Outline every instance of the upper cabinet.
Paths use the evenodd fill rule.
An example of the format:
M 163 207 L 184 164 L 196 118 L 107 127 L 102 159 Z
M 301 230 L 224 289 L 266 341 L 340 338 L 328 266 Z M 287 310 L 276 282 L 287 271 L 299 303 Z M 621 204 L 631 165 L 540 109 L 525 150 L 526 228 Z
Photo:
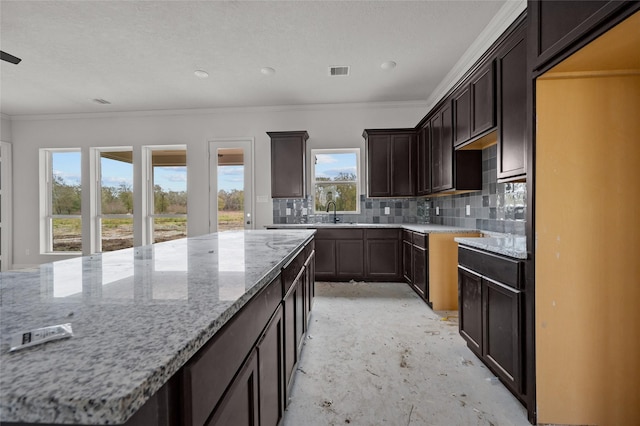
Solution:
M 529 0 L 527 6 L 531 24 L 530 35 L 531 44 L 532 69 L 541 70 L 553 65 L 551 61 L 556 62 L 571 54 L 574 50 L 581 47 L 615 23 L 613 17 L 629 14 L 638 9 L 638 2 L 628 1 L 555 1 Z
M 526 177 L 527 131 L 527 58 L 526 27 L 522 26 L 514 32 L 510 38 L 505 42 L 502 49 L 498 52 L 496 60 L 498 93 L 498 139 L 497 162 L 497 179 L 502 180 L 510 180 Z
M 267 132 L 271 139 L 271 194 L 272 198 L 304 198 L 306 195 L 306 142 L 309 134 L 305 131 L 289 131 L 287 132 Z
M 412 129 L 367 129 L 362 133 L 365 140 L 367 164 L 367 188 L 369 197 L 384 197 L 411 196 L 415 195 L 416 155 L 416 131 Z
M 417 176 L 416 195 L 427 195 L 431 193 L 431 123 L 427 122 L 417 133 L 417 170 L 418 168 Z
M 452 97 L 454 120 L 454 146 L 458 146 L 494 129 L 496 125 L 495 100 L 496 95 L 495 88 L 495 74 L 493 60 L 479 69 L 464 83 Z

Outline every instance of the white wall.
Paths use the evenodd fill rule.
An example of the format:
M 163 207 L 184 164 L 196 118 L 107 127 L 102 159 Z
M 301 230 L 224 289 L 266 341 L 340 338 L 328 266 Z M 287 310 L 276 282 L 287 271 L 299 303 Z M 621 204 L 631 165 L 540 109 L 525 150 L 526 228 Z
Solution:
M 39 255 L 38 154 L 40 148 L 80 147 L 84 156 L 88 155 L 88 147 L 133 146 L 135 151 L 144 145 L 187 144 L 188 186 L 188 231 L 190 236 L 208 233 L 208 195 L 209 191 L 208 142 L 214 138 L 233 137 L 255 137 L 254 196 L 268 196 L 268 202 L 256 203 L 255 219 L 256 229 L 272 223 L 272 205 L 270 195 L 270 140 L 266 131 L 308 130 L 309 136 L 307 149 L 365 147 L 361 132 L 366 128 L 414 127 L 427 111 L 419 102 L 407 103 L 389 103 L 250 108 L 146 113 L 94 114 L 35 117 L 20 117 L 12 119 L 11 134 L 13 143 L 14 199 L 14 265 L 18 267 L 62 259 L 63 255 Z M 365 162 L 363 150 L 360 161 Z
M 0 118 L 0 141 L 7 142 L 12 142 L 12 124 L 9 117 L 2 115 Z

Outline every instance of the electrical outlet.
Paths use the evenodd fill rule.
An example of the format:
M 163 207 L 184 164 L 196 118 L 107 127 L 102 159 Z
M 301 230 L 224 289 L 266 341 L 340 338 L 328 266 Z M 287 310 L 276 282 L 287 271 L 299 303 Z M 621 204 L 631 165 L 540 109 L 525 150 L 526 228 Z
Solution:
M 390 213 L 390 207 L 385 207 L 384 209 L 384 213 L 385 215 L 389 215 Z
M 440 211 L 438 206 L 437 205 L 435 209 L 436 215 L 437 216 L 441 215 L 440 214 Z
M 286 215 L 289 216 L 291 215 L 291 208 L 286 208 Z
M 466 205 L 466 216 L 470 216 L 471 212 L 471 210 L 470 205 Z
M 302 215 L 307 215 L 307 208 L 302 208 Z

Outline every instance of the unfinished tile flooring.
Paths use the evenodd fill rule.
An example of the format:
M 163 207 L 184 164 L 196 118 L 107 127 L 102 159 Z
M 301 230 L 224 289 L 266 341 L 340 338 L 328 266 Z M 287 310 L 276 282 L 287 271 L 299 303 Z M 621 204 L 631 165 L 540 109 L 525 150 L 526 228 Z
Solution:
M 307 338 L 284 419 L 285 426 L 344 425 L 528 425 L 525 409 L 472 353 L 457 332 L 457 312 L 432 312 L 405 283 L 331 283 L 317 282 L 316 297 Z

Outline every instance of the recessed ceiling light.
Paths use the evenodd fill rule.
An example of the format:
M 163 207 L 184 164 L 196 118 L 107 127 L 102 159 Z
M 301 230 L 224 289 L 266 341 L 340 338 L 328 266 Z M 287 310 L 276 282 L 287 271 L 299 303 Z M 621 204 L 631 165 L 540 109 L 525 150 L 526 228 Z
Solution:
M 381 68 L 385 70 L 390 70 L 396 67 L 396 62 L 392 61 L 387 61 L 381 64 Z
M 198 70 L 194 71 L 195 76 L 202 79 L 207 78 L 209 75 L 206 71 L 202 70 Z
M 265 75 L 274 75 L 276 71 L 275 70 L 274 68 L 270 67 L 264 67 L 262 68 L 261 69 L 261 73 Z

